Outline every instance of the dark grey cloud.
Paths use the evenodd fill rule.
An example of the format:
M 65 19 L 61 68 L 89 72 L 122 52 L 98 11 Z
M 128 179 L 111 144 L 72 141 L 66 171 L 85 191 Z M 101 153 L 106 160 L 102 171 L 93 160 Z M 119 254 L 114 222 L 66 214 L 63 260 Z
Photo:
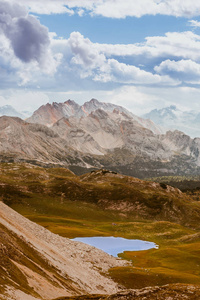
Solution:
M 14 51 L 16 56 L 25 62 L 29 62 L 33 60 L 40 62 L 44 56 L 50 42 L 49 40 L 48 31 L 46 27 L 42 26 L 36 18 L 32 16 L 25 17 L 21 17 L 16 20 L 12 25 L 7 34 L 11 42 Z
M 25 8 L 18 4 L 12 4 L 5 1 L 0 1 L 0 32 L 6 36 L 9 40 L 15 54 L 19 59 L 26 63 L 35 60 L 39 63 L 42 63 L 42 61 L 45 57 L 46 52 L 50 43 L 48 34 L 48 30 L 45 26 L 41 25 L 39 21 L 36 17 L 29 15 Z

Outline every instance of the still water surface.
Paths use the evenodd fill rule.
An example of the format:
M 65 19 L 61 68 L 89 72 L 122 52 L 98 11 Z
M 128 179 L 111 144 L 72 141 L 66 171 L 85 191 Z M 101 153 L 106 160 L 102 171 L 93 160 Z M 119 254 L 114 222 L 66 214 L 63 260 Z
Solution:
M 73 240 L 85 243 L 100 249 L 109 254 L 113 256 L 117 257 L 119 253 L 123 253 L 125 251 L 135 251 L 146 250 L 154 248 L 159 248 L 157 247 L 159 246 L 152 242 L 148 242 L 140 240 L 133 240 L 117 237 L 84 237 L 80 238 L 77 238 L 73 239 Z

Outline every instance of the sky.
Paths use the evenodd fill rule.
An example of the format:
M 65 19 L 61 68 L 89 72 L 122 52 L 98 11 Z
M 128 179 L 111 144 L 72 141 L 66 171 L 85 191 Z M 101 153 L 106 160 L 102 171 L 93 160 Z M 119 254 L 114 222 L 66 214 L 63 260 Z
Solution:
M 71 98 L 80 104 L 92 98 L 121 105 L 138 115 L 146 113 L 155 108 L 162 108 L 173 104 L 183 110 L 200 110 L 200 1 L 191 0 L 50 0 L 0 0 L 0 106 L 11 105 L 19 111 L 33 111 L 47 102 L 63 102 Z

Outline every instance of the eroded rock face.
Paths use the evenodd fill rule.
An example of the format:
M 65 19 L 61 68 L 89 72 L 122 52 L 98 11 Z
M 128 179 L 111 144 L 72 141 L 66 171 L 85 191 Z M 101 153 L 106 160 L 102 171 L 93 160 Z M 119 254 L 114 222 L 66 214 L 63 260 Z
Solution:
M 0 250 L 1 260 L 0 271 L 1 275 L 0 284 L 0 291 L 1 299 L 31 299 L 51 299 L 63 296 L 98 293 L 103 294 L 111 294 L 119 289 L 116 283 L 107 277 L 106 273 L 110 267 L 122 266 L 127 264 L 126 262 L 115 258 L 91 246 L 64 238 L 50 232 L 44 228 L 26 219 L 1 202 L 0 203 Z

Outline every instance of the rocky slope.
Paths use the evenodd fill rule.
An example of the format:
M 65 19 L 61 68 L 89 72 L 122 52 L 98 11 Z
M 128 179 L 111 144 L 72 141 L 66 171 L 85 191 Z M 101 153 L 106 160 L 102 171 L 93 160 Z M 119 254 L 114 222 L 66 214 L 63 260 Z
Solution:
M 120 113 L 118 110 L 114 110 L 114 112 L 110 113 L 100 109 L 99 109 L 91 113 L 86 117 L 79 119 L 72 117 L 67 119 L 63 118 L 54 124 L 52 128 L 55 132 L 65 140 L 69 140 L 73 148 L 83 152 L 102 155 L 106 153 L 106 151 L 111 149 L 120 148 L 126 145 L 131 147 L 131 143 L 128 139 L 128 130 L 133 128 L 135 130 L 135 134 L 138 138 L 142 138 L 145 133 L 145 129 L 136 121 L 124 113 Z M 146 135 L 153 136 L 152 132 L 146 129 Z
M 18 118 L 0 117 L 0 157 L 1 161 L 30 161 L 39 164 L 58 164 L 69 168 L 78 174 L 85 173 L 88 169 L 97 168 L 104 168 L 130 175 L 142 178 L 166 175 L 171 175 L 200 174 L 200 138 L 193 139 L 182 132 L 178 131 L 169 131 L 165 134 L 156 134 L 142 124 L 140 119 L 135 117 L 129 112 L 121 107 L 106 103 L 101 103 L 96 100 L 92 100 L 81 107 L 73 101 L 68 101 L 62 104 L 49 104 L 40 108 L 33 116 L 30 123 L 23 121 Z M 42 124 L 34 123 L 38 117 L 45 123 L 49 120 L 52 125 L 48 127 Z M 69 117 L 63 117 L 64 112 Z
M 100 250 L 88 245 L 63 238 L 50 232 L 44 228 L 34 223 L 23 217 L 1 202 L 0 203 L 0 272 L 1 276 L 0 281 L 0 294 L 1 299 L 11 300 L 12 299 L 20 300 L 51 299 L 58 297 L 65 296 L 96 293 L 99 294 L 109 294 L 118 290 L 118 285 L 105 275 L 107 270 L 111 267 L 126 265 L 125 261 L 112 257 Z

